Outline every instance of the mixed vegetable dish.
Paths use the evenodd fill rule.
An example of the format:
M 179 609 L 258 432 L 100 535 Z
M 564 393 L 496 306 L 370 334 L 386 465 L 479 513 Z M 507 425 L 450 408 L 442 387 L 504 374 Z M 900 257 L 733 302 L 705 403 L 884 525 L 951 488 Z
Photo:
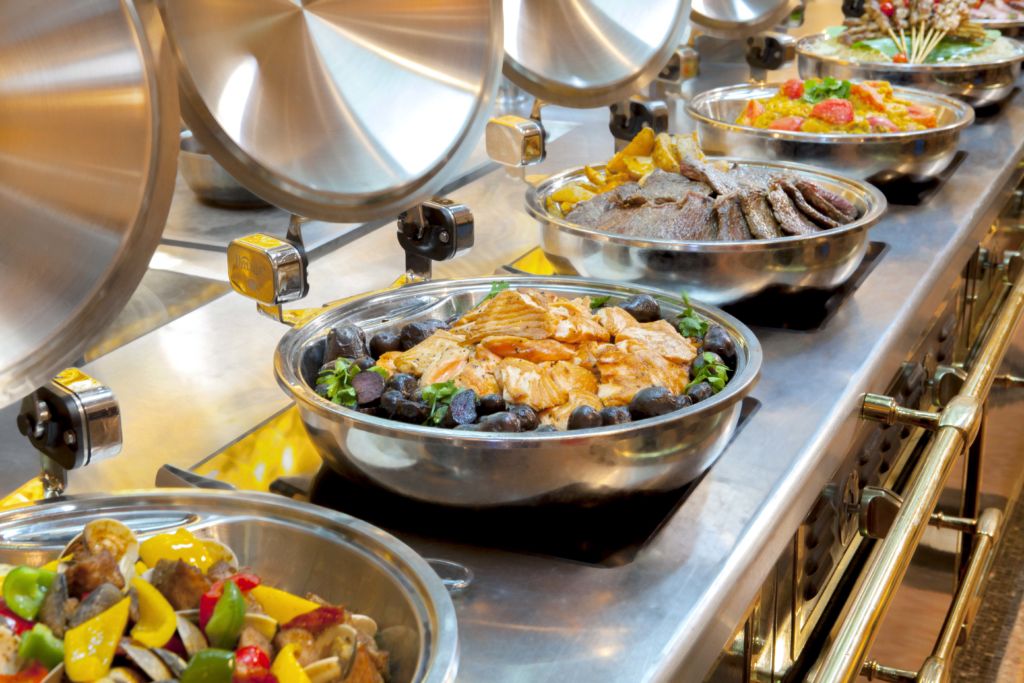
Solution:
M 316 377 L 315 391 L 327 400 L 362 413 L 407 423 L 468 431 L 499 432 L 543 432 L 592 428 L 657 417 L 703 401 L 724 389 L 737 365 L 737 346 L 728 332 L 687 306 L 680 316 L 663 317 L 659 301 L 645 294 L 622 300 L 586 296 L 570 299 L 534 289 L 512 289 L 507 282 L 495 282 L 489 295 L 473 309 L 454 319 L 417 321 L 369 337 L 355 324 L 341 323 L 327 333 L 323 363 Z
M 857 83 L 831 78 L 813 79 L 792 79 L 784 83 L 772 98 L 749 100 L 736 122 L 742 125 L 771 130 L 812 133 L 860 134 L 869 133 L 889 133 L 930 129 L 938 125 L 935 109 L 896 97 L 890 83 L 886 81 L 866 81 Z
M 215 540 L 199 537 L 184 528 L 139 540 L 129 528 L 116 520 L 92 520 L 57 560 L 42 566 L 0 566 L 0 683 L 74 682 L 99 681 L 125 683 L 178 680 L 182 683 L 380 683 L 387 680 L 388 654 L 376 645 L 376 622 L 314 595 L 299 596 L 264 583 L 258 575 L 240 567 L 231 549 Z

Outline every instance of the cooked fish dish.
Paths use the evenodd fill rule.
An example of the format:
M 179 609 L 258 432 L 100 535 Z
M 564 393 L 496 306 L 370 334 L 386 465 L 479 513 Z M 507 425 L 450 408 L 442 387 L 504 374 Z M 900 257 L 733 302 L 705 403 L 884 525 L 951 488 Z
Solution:
M 655 135 L 647 128 L 601 170 L 586 167 L 587 182 L 571 183 L 553 192 L 547 199 L 548 212 L 576 225 L 618 235 L 672 241 L 732 241 L 773 239 L 793 235 L 810 235 L 854 222 L 860 217 L 858 209 L 844 197 L 797 174 L 764 171 L 706 159 L 692 136 Z
M 663 319 L 659 302 L 646 294 L 615 302 L 607 297 L 569 299 L 535 289 L 514 289 L 498 281 L 487 298 L 454 320 L 415 321 L 395 330 L 377 332 L 369 338 L 355 324 L 343 323 L 327 332 L 324 360 L 316 379 L 316 392 L 325 399 L 361 413 L 407 423 L 468 431 L 497 432 L 547 432 L 608 426 L 660 416 L 705 400 L 724 389 L 737 365 L 736 343 L 723 327 L 710 323 L 688 305 L 674 320 Z
M 316 595 L 299 596 L 264 583 L 259 575 L 241 567 L 231 549 L 214 539 L 202 538 L 184 528 L 139 539 L 128 527 L 114 519 L 90 521 L 57 560 L 41 566 L 0 566 L 3 599 L 0 603 L 0 678 L 11 683 L 110 681 L 116 683 L 177 680 L 183 683 L 382 683 L 388 679 L 388 653 L 376 644 L 377 625 L 370 617 L 353 613 Z

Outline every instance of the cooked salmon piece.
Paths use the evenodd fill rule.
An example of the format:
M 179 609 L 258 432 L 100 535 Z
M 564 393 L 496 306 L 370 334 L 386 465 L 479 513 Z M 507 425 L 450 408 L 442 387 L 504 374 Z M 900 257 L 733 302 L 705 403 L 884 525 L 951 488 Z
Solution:
M 464 346 L 464 337 L 445 330 L 438 330 L 424 341 L 397 356 L 394 360 L 394 367 L 400 372 L 412 374 L 418 377 L 423 375 L 429 367 L 447 353 L 456 350 L 461 350 L 466 352 L 464 357 L 468 359 L 472 352 Z
M 609 333 L 614 338 L 621 332 L 630 327 L 634 327 L 640 324 L 636 320 L 632 315 L 622 308 L 613 306 L 599 309 L 593 316 Z
M 472 389 L 480 396 L 501 393 L 501 389 L 494 374 L 497 363 L 489 363 L 478 360 L 470 360 L 454 380 L 455 384 L 462 389 Z
M 449 381 L 460 375 L 473 355 L 472 349 L 460 346 L 451 346 L 444 349 L 424 370 L 420 378 L 421 384 L 425 386 L 431 384 Z
M 568 392 L 555 385 L 545 367 L 517 358 L 505 358 L 498 365 L 496 374 L 504 399 L 509 403 L 520 403 L 528 405 L 537 412 L 563 403 L 567 400 Z
M 689 366 L 679 365 L 665 358 L 658 350 L 640 342 L 629 340 L 624 340 L 615 344 L 639 360 L 647 372 L 648 382 L 647 386 L 664 386 L 677 395 L 684 392 L 689 380 Z
M 616 343 L 624 341 L 639 341 L 662 356 L 675 363 L 688 366 L 696 356 L 696 347 L 689 339 L 682 336 L 675 327 L 665 320 L 659 320 L 651 322 L 640 323 L 620 331 L 616 336 Z
M 529 294 L 514 290 L 506 290 L 466 314 L 452 326 L 452 332 L 463 336 L 468 343 L 477 343 L 488 336 L 511 335 L 532 339 L 546 339 L 552 337 L 557 323 L 555 316 Z
M 404 353 L 400 351 L 390 351 L 382 354 L 376 361 L 377 366 L 381 367 L 388 371 L 389 375 L 394 375 L 397 371 L 395 367 L 395 360 Z
M 689 379 L 688 368 L 669 361 L 652 349 L 637 341 L 626 341 L 613 344 L 601 345 L 596 351 L 597 362 L 600 375 L 598 395 L 606 405 L 626 405 L 639 390 L 650 386 L 662 386 L 677 394 L 684 391 Z
M 578 365 L 592 372 L 597 372 L 597 364 L 596 351 L 603 343 L 590 341 L 581 343 L 578 347 L 573 362 Z
M 596 394 L 598 389 L 597 377 L 592 371 L 574 363 L 565 361 L 558 361 L 545 366 L 552 380 L 556 385 L 569 393 L 580 392 Z
M 541 412 L 539 416 L 542 424 L 550 424 L 563 431 L 567 430 L 569 417 L 576 408 L 582 405 L 587 405 L 599 411 L 604 407 L 602 401 L 595 394 L 588 392 L 572 392 L 565 403 Z
M 536 363 L 551 361 L 568 360 L 574 358 L 576 351 L 575 347 L 567 345 L 552 339 L 535 340 L 514 336 L 492 336 L 481 340 L 478 348 L 483 348 L 500 357 L 512 357 L 521 358 Z
M 610 341 L 610 333 L 592 316 L 588 303 L 585 307 L 579 299 L 571 301 L 561 300 L 551 305 L 549 311 L 558 320 L 552 336 L 556 340 L 569 343 L 578 343 L 588 341 Z

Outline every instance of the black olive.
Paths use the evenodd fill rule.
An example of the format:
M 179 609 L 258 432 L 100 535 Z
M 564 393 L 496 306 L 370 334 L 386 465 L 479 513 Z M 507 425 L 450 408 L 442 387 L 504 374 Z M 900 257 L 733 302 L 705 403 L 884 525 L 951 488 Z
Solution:
M 711 360 L 716 363 L 723 363 L 721 357 L 716 353 L 709 351 L 699 351 L 696 357 L 690 367 L 690 377 L 691 379 L 695 378 L 699 370 L 709 363 L 704 355 L 709 353 L 712 358 Z
M 619 307 L 631 314 L 637 321 L 642 323 L 655 321 L 661 318 L 661 312 L 659 304 L 652 296 L 644 294 L 635 296 L 628 299 L 619 304 Z
M 480 430 L 486 432 L 517 432 L 521 431 L 521 424 L 518 418 L 513 413 L 503 411 L 482 417 L 479 423 Z
M 367 355 L 364 334 L 358 326 L 350 323 L 342 323 L 330 329 L 327 335 L 325 355 L 325 362 L 333 361 L 340 357 L 357 359 Z
M 686 391 L 686 395 L 695 403 L 697 403 L 707 399 L 714 395 L 714 390 L 708 382 L 703 381 L 689 386 Z
M 413 393 L 420 387 L 418 381 L 414 376 L 403 373 L 397 373 L 388 378 L 385 385 L 387 389 L 391 389 L 399 391 L 407 398 L 411 397 Z
M 500 412 L 506 410 L 506 404 L 501 394 L 489 394 L 482 396 L 479 400 L 478 411 L 480 415 L 488 415 Z
M 396 351 L 400 351 L 401 347 L 400 336 L 396 332 L 384 331 L 373 335 L 369 341 L 368 345 L 371 356 L 375 359 L 379 359 L 384 353 Z
M 383 377 L 376 372 L 364 371 L 355 375 L 351 381 L 351 386 L 355 391 L 357 404 L 361 406 L 369 405 L 379 400 L 384 392 L 385 384 Z
M 663 415 L 676 410 L 678 406 L 674 395 L 667 388 L 656 386 L 644 388 L 636 394 L 631 401 L 628 408 L 632 419 L 637 420 Z
M 690 396 L 685 394 L 677 395 L 676 399 L 679 409 L 685 408 L 693 405 L 694 401 Z
M 373 358 L 367 357 L 363 357 L 355 360 L 355 365 L 362 371 L 368 370 L 376 365 L 376 363 Z
M 631 418 L 629 410 L 626 406 L 611 406 L 603 408 L 600 413 L 603 426 L 623 424 L 631 422 Z
M 573 430 L 593 428 L 602 426 L 602 419 L 600 413 L 592 407 L 588 405 L 580 405 L 573 410 L 568 420 L 568 429 Z
M 704 350 L 715 353 L 721 358 L 730 369 L 736 369 L 737 355 L 735 342 L 729 334 L 722 326 L 712 324 L 709 328 L 704 338 L 703 343 Z
M 417 387 L 418 388 L 414 389 L 408 397 L 411 401 L 426 403 L 423 397 L 423 392 L 421 388 Z
M 430 406 L 424 402 L 419 402 L 407 399 L 403 399 L 398 401 L 395 409 L 394 418 L 400 421 L 410 423 L 421 424 L 425 422 L 430 415 Z
M 453 428 L 459 425 L 471 424 L 477 421 L 477 399 L 475 391 L 468 389 L 458 392 L 453 396 L 444 416 L 441 423 L 442 427 Z
M 439 329 L 446 329 L 447 326 L 445 322 L 437 320 L 427 320 L 408 324 L 402 327 L 399 335 L 400 339 L 400 349 L 404 351 L 410 349 L 428 338 Z
M 548 424 L 543 424 L 533 431 L 536 433 L 547 433 L 556 432 L 559 430 L 552 425 Z
M 397 407 L 399 401 L 405 400 L 404 396 L 400 391 L 393 389 L 387 389 L 382 395 L 380 401 L 380 407 L 385 417 L 391 417 L 395 414 Z
M 523 404 L 513 404 L 508 406 L 507 410 L 519 419 L 521 427 L 521 431 L 532 431 L 538 428 L 541 423 L 537 414 L 530 406 Z

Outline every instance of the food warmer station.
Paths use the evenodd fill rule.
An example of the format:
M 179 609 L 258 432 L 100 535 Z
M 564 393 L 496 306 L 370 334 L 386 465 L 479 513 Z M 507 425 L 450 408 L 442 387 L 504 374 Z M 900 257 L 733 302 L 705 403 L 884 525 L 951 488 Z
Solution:
M 233 549 L 237 563 L 296 593 L 314 592 L 375 618 L 376 644 L 392 658 L 364 681 L 916 681 L 979 680 L 977 630 L 999 589 L 987 580 L 1024 481 L 1019 428 L 1024 300 L 1024 112 L 1016 15 L 970 18 L 963 3 L 793 2 L 482 0 L 365 3 L 178 0 L 61 0 L 46 14 L 18 2 L 0 7 L 0 190 L 2 265 L 0 566 L 79 561 L 94 521 L 117 518 L 141 538 L 183 526 Z M 941 588 L 914 603 L 921 573 L 939 572 Z M 359 658 L 349 651 L 348 674 L 288 680 L 350 681 Z M 889 112 L 857 127 L 862 105 Z M 163 282 L 156 316 L 145 300 Z M 83 680 L 65 658 L 62 679 Z

